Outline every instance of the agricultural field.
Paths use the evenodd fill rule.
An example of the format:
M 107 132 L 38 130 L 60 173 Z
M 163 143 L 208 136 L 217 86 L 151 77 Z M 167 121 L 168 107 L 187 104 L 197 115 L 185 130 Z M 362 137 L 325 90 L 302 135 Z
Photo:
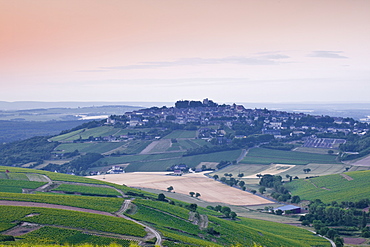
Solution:
M 330 244 L 325 240 L 316 236 L 308 231 L 287 225 L 283 225 L 276 223 L 269 223 L 264 227 L 264 221 L 259 220 L 241 219 L 241 221 L 226 221 L 210 215 L 219 215 L 215 212 L 210 210 L 202 209 L 201 214 L 208 214 L 208 227 L 212 227 L 216 231 L 220 232 L 220 236 L 217 239 L 217 244 L 224 246 L 228 246 L 238 241 L 238 239 L 244 238 L 251 242 L 255 242 L 267 247 L 277 243 L 281 246 L 312 246 L 306 243 L 314 243 L 318 246 L 330 246 Z M 213 236 L 203 231 L 202 234 L 205 239 L 200 239 L 195 236 L 199 234 L 199 229 L 186 221 L 187 217 L 187 209 L 181 209 L 180 213 L 175 209 L 179 206 L 175 206 L 178 202 L 173 206 L 162 203 L 145 200 L 134 201 L 138 208 L 137 212 L 129 216 L 150 222 L 155 221 L 157 226 L 166 238 L 176 239 L 184 244 L 192 244 L 197 246 L 204 245 L 209 245 L 208 241 L 212 240 Z M 279 234 L 279 231 L 284 231 L 286 236 L 290 236 L 290 233 L 294 232 L 294 236 L 287 238 Z M 179 225 L 182 227 L 174 229 L 170 226 Z M 150 212 L 150 217 L 144 217 Z M 271 227 L 274 228 L 271 233 Z M 212 246 L 218 246 L 213 243 Z M 243 244 L 246 244 L 245 239 Z M 181 234 L 177 231 L 180 230 Z M 173 216 L 179 217 L 174 218 Z
M 231 165 L 226 167 L 221 170 L 210 173 L 210 176 L 217 175 L 220 177 L 223 177 L 225 173 L 231 173 L 236 178 L 238 174 L 242 173 L 245 175 L 240 179 L 244 180 L 248 184 L 255 184 L 259 182 L 259 180 L 256 175 L 259 174 L 265 174 L 278 175 L 282 176 L 283 180 L 288 180 L 285 175 L 289 175 L 294 177 L 303 178 L 310 176 L 321 176 L 333 174 L 338 174 L 344 172 L 347 167 L 350 171 L 365 170 L 369 170 L 370 167 L 351 166 L 343 164 L 315 164 L 315 163 L 304 165 L 291 165 L 273 164 L 269 165 L 257 164 L 246 164 L 240 163 L 236 165 Z M 310 169 L 310 173 L 305 173 L 303 169 Z
M 55 153 L 68 153 L 77 150 L 81 153 L 87 153 L 85 152 L 96 153 L 100 153 L 100 154 L 111 151 L 112 150 L 120 147 L 124 144 L 120 142 L 92 142 L 88 143 L 65 143 L 61 144 L 54 149 Z
M 85 129 L 82 129 L 74 131 L 68 133 L 56 136 L 51 138 L 50 140 L 52 141 L 56 141 L 61 142 L 71 140 L 71 141 L 79 139 L 79 134 L 83 132 L 84 130 Z
M 142 237 L 146 235 L 146 233 L 142 226 L 122 218 L 90 213 L 59 209 L 49 208 L 29 207 L 7 206 L 0 206 L 1 223 L 10 223 L 19 221 L 39 224 L 44 225 L 51 225 L 82 229 L 99 231 L 120 234 Z
M 309 163 L 328 164 L 336 164 L 341 162 L 336 161 L 336 156 L 320 154 L 306 153 L 302 152 L 286 151 L 277 150 L 261 148 L 251 148 L 248 152 L 245 158 L 240 163 L 253 164 L 272 164 L 270 163 L 281 164 L 304 165 Z
M 147 158 L 130 162 L 130 165 L 126 168 L 126 172 L 147 172 L 164 171 L 173 165 L 183 163 L 192 168 L 198 166 L 202 162 L 219 162 L 223 160 L 231 161 L 236 160 L 239 156 L 242 150 L 233 150 L 229 151 L 225 151 L 213 153 L 188 156 L 181 156 L 181 153 L 175 153 L 159 154 L 156 156 L 147 157 Z M 121 163 L 128 163 L 126 162 L 118 162 Z
M 69 184 L 62 184 L 56 188 L 53 189 L 52 192 L 57 191 L 69 193 L 78 193 L 84 195 L 90 195 L 109 196 L 116 196 L 114 197 L 121 196 L 119 192 L 112 188 L 100 187 L 95 187 L 79 185 Z
M 323 154 L 327 155 L 329 150 L 331 150 L 335 152 L 333 153 L 337 153 L 340 151 L 337 149 L 319 148 L 305 147 L 301 146 L 300 147 L 294 148 L 293 151 L 299 152 L 314 153 L 319 154 Z
M 88 243 L 92 245 L 103 245 L 118 244 L 124 247 L 128 247 L 132 241 L 110 237 L 106 237 L 87 234 L 82 231 L 67 229 L 62 228 L 46 226 L 26 234 L 22 235 L 20 240 L 16 243 L 39 244 L 50 244 L 63 245 L 70 244 L 75 246 L 76 245 Z
M 202 173 L 191 173 L 180 176 L 171 176 L 164 172 L 134 172 L 136 173 L 112 174 L 94 176 L 90 177 L 118 184 L 124 184 L 131 187 L 142 187 L 162 190 L 166 190 L 169 186 L 173 186 L 175 192 L 190 196 L 189 193 L 191 191 L 200 193 L 201 195 L 200 199 L 203 201 L 220 203 L 224 202 L 233 205 L 250 205 L 269 204 L 274 203 L 271 201 L 245 191 L 221 183 L 207 177 Z
M 292 195 L 299 195 L 301 199 L 308 200 L 321 199 L 323 202 L 328 203 L 332 201 L 357 201 L 362 198 L 370 198 L 370 190 L 369 181 L 370 171 L 357 171 L 353 172 L 345 172 L 345 176 L 338 174 L 330 175 L 307 179 L 302 179 L 294 181 L 285 185 L 292 193 Z
M 0 200 L 17 201 L 33 202 L 53 204 L 70 206 L 95 210 L 109 212 L 115 212 L 119 210 L 124 200 L 125 199 L 119 198 L 107 197 L 87 196 L 67 195 L 51 193 L 25 194 L 20 193 L 16 193 L 0 192 Z
M 196 148 L 206 145 L 211 145 L 211 144 L 201 139 L 191 139 L 187 140 L 180 140 L 175 143 L 172 143 L 171 147 L 170 147 L 165 151 L 185 151 L 189 149 Z
M 196 130 L 174 130 L 169 134 L 162 138 L 167 139 L 183 139 L 187 138 L 188 139 L 195 138 L 196 136 Z
M 18 237 L 20 243 L 35 243 L 39 237 L 42 243 L 50 243 L 54 236 L 55 243 L 66 244 L 92 243 L 101 244 L 107 244 L 111 243 L 116 234 L 141 237 L 147 236 L 144 227 L 120 217 L 112 217 L 108 212 L 116 212 L 122 207 L 123 198 L 113 198 L 43 193 L 33 194 L 9 193 L 0 193 L 0 201 L 4 206 L 0 206 L 0 232 L 15 226 L 17 222 L 26 222 L 41 225 L 28 233 Z M 285 229 L 286 225 L 277 225 L 273 227 L 281 230 L 282 234 L 277 230 L 272 233 L 256 223 L 226 220 L 222 219 L 220 213 L 203 208 L 198 208 L 199 214 L 206 214 L 205 219 L 202 215 L 199 225 L 189 222 L 189 211 L 186 207 L 187 203 L 173 199 L 174 205 L 156 200 L 146 199 L 134 199 L 131 204 L 128 216 L 155 227 L 165 239 L 163 245 L 176 246 L 175 241 L 181 245 L 188 244 L 199 246 L 229 246 L 238 242 L 245 243 L 246 237 L 248 241 L 268 246 L 271 243 L 278 243 L 284 246 L 307 246 L 306 240 L 315 243 L 323 242 L 322 246 L 327 246 L 325 241 L 312 235 L 309 231 L 298 230 L 295 232 L 296 238 L 287 237 L 290 229 Z M 265 199 L 222 184 L 206 177 L 199 173 L 190 178 L 185 175 L 180 177 L 168 176 L 158 174 L 163 183 L 166 179 L 174 187 L 177 193 L 181 193 L 181 186 L 175 180 L 180 179 L 185 192 L 183 193 L 188 194 L 189 189 L 201 193 L 202 202 L 209 196 L 219 199 L 226 200 L 234 193 L 241 193 L 234 200 L 248 204 L 245 200 L 260 200 L 256 204 L 267 203 L 260 201 Z M 43 174 L 60 179 L 64 177 L 72 177 L 74 181 L 85 182 L 89 180 L 96 184 L 103 184 L 118 188 L 125 192 L 133 192 L 127 195 L 156 199 L 157 195 L 119 185 L 130 181 L 126 178 L 116 185 L 108 183 L 110 175 L 105 175 L 104 182 L 76 176 L 39 171 Z M 115 190 L 108 188 L 100 188 L 76 184 L 63 184 L 58 188 L 64 191 L 83 193 L 110 194 L 114 197 Z M 15 178 L 27 178 L 29 169 L 9 167 L 9 175 L 18 172 Z M 146 184 L 154 184 L 154 182 L 147 178 L 153 178 L 153 173 L 148 173 L 148 177 L 138 173 L 112 175 L 138 175 L 132 179 L 136 181 L 140 178 Z M 200 225 L 211 227 L 221 235 L 217 236 L 198 226 Z M 127 246 L 128 241 L 118 242 L 121 240 L 115 242 Z M 28 182 L 23 180 L 16 180 L 2 179 L 17 182 Z M 90 235 L 97 234 L 104 234 L 104 237 Z M 209 189 L 209 195 L 203 189 Z M 195 203 L 200 199 L 193 198 Z M 73 206 L 78 208 L 67 207 L 63 205 Z M 8 167 L 0 167 L 0 171 L 4 169 Z M 192 184 L 198 186 L 192 188 Z M 99 212 L 89 209 L 99 210 Z M 300 243 L 297 239 L 301 239 Z
M 18 180 L 4 179 L 0 179 L 0 192 L 7 192 L 18 193 L 22 193 L 22 189 L 35 189 L 45 184 L 44 182 L 26 181 Z

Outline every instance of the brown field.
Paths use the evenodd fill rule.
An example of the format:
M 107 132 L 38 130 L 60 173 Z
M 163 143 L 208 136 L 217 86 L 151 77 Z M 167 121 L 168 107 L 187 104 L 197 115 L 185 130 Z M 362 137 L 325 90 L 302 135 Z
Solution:
M 345 162 L 347 163 L 354 166 L 364 166 L 369 167 L 370 165 L 370 155 L 369 155 L 367 156 L 366 156 L 357 160 L 350 162 Z
M 187 195 L 190 197 L 189 192 L 197 192 L 201 194 L 199 199 L 210 202 L 215 202 L 226 203 L 232 205 L 250 205 L 269 204 L 274 202 L 261 197 L 239 189 L 228 186 L 205 176 L 203 173 L 191 173 L 180 176 L 165 175 L 169 173 L 159 172 L 134 172 L 136 173 L 112 174 L 107 175 L 91 176 L 90 178 L 101 180 L 118 184 L 124 184 L 131 187 L 138 187 L 156 189 L 165 191 L 168 186 L 173 186 L 175 192 Z

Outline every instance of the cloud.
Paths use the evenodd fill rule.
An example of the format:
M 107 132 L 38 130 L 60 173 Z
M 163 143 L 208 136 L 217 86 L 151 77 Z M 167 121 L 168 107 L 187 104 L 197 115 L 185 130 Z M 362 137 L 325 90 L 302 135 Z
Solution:
M 144 69 L 148 69 L 168 67 L 181 66 L 191 66 L 208 65 L 227 64 L 250 65 L 276 65 L 281 63 L 281 61 L 275 61 L 277 60 L 286 59 L 290 57 L 286 55 L 276 54 L 268 54 L 266 55 L 250 57 L 238 56 L 233 56 L 221 58 L 184 58 L 173 61 L 141 62 L 141 63 L 133 65 L 120 66 L 100 67 L 99 70 L 121 70 Z
M 101 69 L 96 69 L 92 70 L 78 70 L 75 72 L 107 72 L 107 70 Z
M 312 53 L 307 56 L 312 57 L 319 57 L 326 58 L 343 59 L 347 59 L 348 57 L 341 55 L 342 51 L 313 51 Z

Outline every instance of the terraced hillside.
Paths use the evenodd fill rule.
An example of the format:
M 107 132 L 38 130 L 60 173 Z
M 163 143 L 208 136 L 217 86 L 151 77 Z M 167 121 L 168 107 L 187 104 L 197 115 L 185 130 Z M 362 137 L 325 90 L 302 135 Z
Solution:
M 335 174 L 294 181 L 285 185 L 292 193 L 294 195 L 298 195 L 305 200 L 312 200 L 319 199 L 326 203 L 334 201 L 357 201 L 361 199 L 370 199 L 370 184 L 369 179 L 370 175 L 370 171 L 355 171 L 353 172 L 348 172 L 339 174 Z
M 132 241 L 149 247 L 155 244 L 162 246 L 231 246 L 239 243 L 245 246 L 252 246 L 256 243 L 265 246 L 309 246 L 313 244 L 317 246 L 331 246 L 328 241 L 315 235 L 308 231 L 293 226 L 239 218 L 231 220 L 221 213 L 179 201 L 120 185 L 70 175 L 25 169 L 26 168 L 0 167 L 0 181 L 17 189 L 17 184 L 12 184 L 15 178 L 21 179 L 17 190 L 10 192 L 3 192 L 0 186 L 0 241 L 6 239 L 5 244 L 79 244 L 86 243 L 100 245 L 107 245 L 114 242 L 127 247 Z M 47 181 L 39 182 L 41 187 L 27 185 L 31 178 L 43 177 Z M 25 185 L 31 188 L 20 193 Z M 274 231 L 268 230 L 273 227 Z

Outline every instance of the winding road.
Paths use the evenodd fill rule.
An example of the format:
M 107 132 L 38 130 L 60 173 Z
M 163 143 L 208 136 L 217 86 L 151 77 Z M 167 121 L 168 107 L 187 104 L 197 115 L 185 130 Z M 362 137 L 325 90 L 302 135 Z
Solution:
M 46 208 L 50 208 L 68 210 L 74 211 L 91 213 L 115 217 L 120 217 L 133 222 L 142 226 L 149 232 L 156 237 L 156 246 L 162 247 L 162 238 L 159 232 L 153 228 L 140 222 L 129 217 L 123 214 L 129 207 L 132 201 L 131 199 L 126 199 L 123 203 L 120 209 L 116 212 L 112 214 L 107 212 L 95 210 L 76 207 L 62 205 L 43 203 L 32 202 L 20 201 L 14 201 L 0 200 L 0 205 L 7 206 L 35 207 Z M 114 187 L 105 185 L 89 184 L 57 181 L 54 183 L 61 184 L 63 183 L 68 184 L 77 184 L 86 186 L 103 187 L 108 187 L 114 189 L 120 193 L 123 197 L 127 197 L 122 191 Z M 43 191 L 52 185 L 53 181 L 49 178 L 45 176 L 48 181 L 48 183 L 36 189 L 36 191 Z M 132 240 L 138 240 L 133 237 Z

